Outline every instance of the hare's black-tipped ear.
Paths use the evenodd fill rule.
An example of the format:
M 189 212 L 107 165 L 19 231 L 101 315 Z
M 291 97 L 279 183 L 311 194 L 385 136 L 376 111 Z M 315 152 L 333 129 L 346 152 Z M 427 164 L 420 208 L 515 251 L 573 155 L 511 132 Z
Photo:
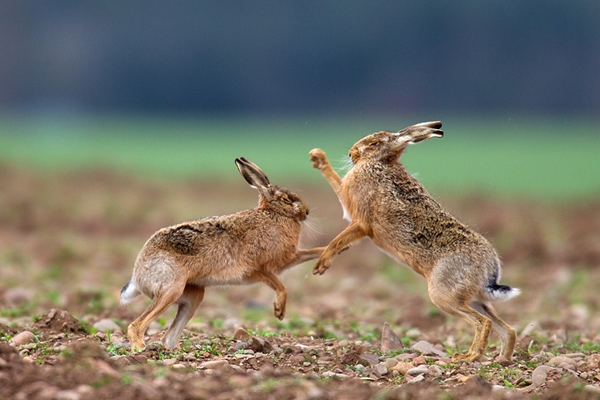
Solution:
M 270 182 L 268 178 L 264 172 L 255 164 L 243 157 L 235 159 L 235 163 L 239 171 L 246 181 L 253 187 L 257 189 L 262 193 L 270 186 Z
M 440 128 L 442 127 L 442 123 L 439 121 L 434 121 L 430 122 L 425 122 L 410 126 L 399 131 L 398 135 L 407 139 L 408 144 L 415 144 L 426 140 L 432 138 L 438 138 L 443 137 L 444 132 Z

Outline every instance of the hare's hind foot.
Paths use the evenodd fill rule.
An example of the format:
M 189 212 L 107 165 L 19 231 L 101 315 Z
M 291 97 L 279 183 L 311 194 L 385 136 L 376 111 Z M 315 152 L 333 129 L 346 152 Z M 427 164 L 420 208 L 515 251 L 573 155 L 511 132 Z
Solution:
M 458 354 L 452 357 L 452 362 L 468 362 L 481 361 L 483 357 L 483 354 L 473 353 L 469 352 L 465 354 Z
M 145 349 L 145 345 L 143 339 L 143 334 L 139 335 L 131 325 L 129 325 L 128 330 L 128 335 L 130 342 L 130 348 L 132 353 L 137 353 L 141 352 Z

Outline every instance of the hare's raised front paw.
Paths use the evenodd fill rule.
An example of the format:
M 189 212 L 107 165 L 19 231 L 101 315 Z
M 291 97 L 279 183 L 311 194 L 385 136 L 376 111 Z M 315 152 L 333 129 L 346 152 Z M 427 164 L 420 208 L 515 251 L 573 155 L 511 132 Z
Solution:
M 320 149 L 314 149 L 309 152 L 309 153 L 313 168 L 320 169 L 327 165 L 328 161 L 324 152 Z
M 323 260 L 319 259 L 313 268 L 313 274 L 316 275 L 321 275 L 325 273 L 330 267 L 332 263 L 328 260 Z

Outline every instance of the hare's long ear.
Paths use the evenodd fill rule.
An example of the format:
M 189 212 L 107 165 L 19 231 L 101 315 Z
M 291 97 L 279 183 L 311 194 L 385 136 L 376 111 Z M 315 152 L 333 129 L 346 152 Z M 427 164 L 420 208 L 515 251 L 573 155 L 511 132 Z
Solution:
M 415 144 L 431 138 L 436 138 L 443 137 L 444 132 L 440 128 L 442 127 L 442 123 L 439 121 L 434 121 L 430 122 L 425 122 L 414 125 L 403 129 L 398 132 L 399 136 L 409 138 L 408 143 L 411 144 Z
M 255 164 L 243 157 L 235 159 L 235 163 L 239 171 L 244 178 L 250 185 L 252 187 L 258 190 L 262 195 L 267 196 L 268 194 L 268 187 L 270 186 L 270 182 L 268 178 L 264 172 Z

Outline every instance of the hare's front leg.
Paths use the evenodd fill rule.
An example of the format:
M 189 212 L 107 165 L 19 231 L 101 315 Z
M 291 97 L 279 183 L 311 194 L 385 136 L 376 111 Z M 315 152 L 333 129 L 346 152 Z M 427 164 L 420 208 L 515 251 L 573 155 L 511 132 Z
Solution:
M 330 268 L 332 260 L 339 253 L 348 248 L 351 244 L 365 236 L 366 236 L 366 232 L 358 224 L 352 223 L 333 239 L 327 247 L 313 268 L 313 275 L 320 275 L 324 274 L 326 270 Z
M 319 169 L 324 177 L 337 194 L 342 180 L 332 167 L 327 158 L 325 153 L 320 149 L 313 149 L 309 153 L 313 168 Z
M 286 308 L 287 296 L 287 292 L 285 287 L 281 281 L 277 277 L 277 276 L 270 272 L 261 271 L 257 271 L 253 273 L 251 278 L 254 280 L 263 282 L 270 287 L 276 292 L 276 299 L 273 304 L 274 308 L 274 316 L 280 320 L 284 319 Z

